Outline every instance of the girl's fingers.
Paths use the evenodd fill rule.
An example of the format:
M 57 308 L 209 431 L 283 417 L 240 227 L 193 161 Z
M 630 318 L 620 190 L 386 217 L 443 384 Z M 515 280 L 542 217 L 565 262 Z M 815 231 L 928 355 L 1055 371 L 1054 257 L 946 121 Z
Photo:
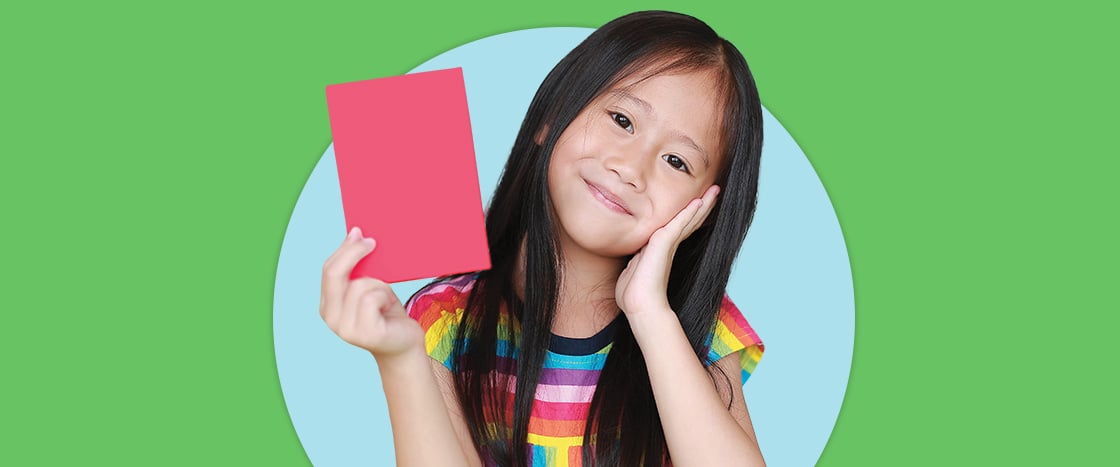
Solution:
M 365 291 L 357 301 L 356 308 L 348 311 L 348 324 L 353 334 L 352 342 L 362 339 L 371 339 L 376 342 L 379 338 L 384 325 L 383 309 L 387 300 L 382 290 L 372 288 Z
M 655 238 L 659 232 L 664 236 L 669 237 L 667 240 L 671 239 L 678 242 L 682 239 L 685 229 L 691 222 L 702 207 L 701 200 L 693 199 L 667 224 L 656 232 L 654 236 Z M 651 237 L 651 243 L 655 239 Z
M 656 243 L 663 240 L 657 237 L 668 237 L 662 241 L 673 241 L 676 246 L 694 232 L 703 222 L 714 205 L 720 188 L 714 185 L 706 190 L 701 198 L 692 200 L 672 219 L 663 227 L 659 229 L 651 236 L 650 243 Z
M 710 213 L 714 206 L 717 197 L 720 190 L 718 186 L 714 185 L 706 191 L 702 197 L 702 204 L 681 232 L 680 241 L 682 241 L 698 229 Z
M 349 233 L 343 243 L 324 264 L 323 269 L 321 289 L 320 312 L 321 317 L 333 328 L 341 311 L 344 299 L 344 294 L 349 284 L 349 275 L 358 261 L 372 250 L 373 239 L 363 239 L 360 228 L 355 227 Z
M 372 352 L 376 355 L 380 352 L 399 352 L 423 339 L 419 324 L 409 316 L 389 284 L 374 278 L 362 277 L 350 280 L 350 276 L 356 263 L 371 252 L 375 245 L 372 238 L 362 238 L 361 231 L 354 228 L 341 245 L 324 264 L 323 271 L 320 313 L 328 327 L 344 341 Z
M 379 298 L 378 305 L 379 309 L 385 304 L 392 303 L 388 297 L 392 292 L 388 284 L 373 278 L 363 277 L 350 282 L 349 286 L 345 292 L 345 296 L 343 300 L 344 307 L 349 311 L 351 309 L 357 309 L 357 304 L 363 297 L 370 296 Z
M 371 313 L 380 315 L 385 305 L 389 300 L 386 295 L 392 293 L 391 289 L 387 292 L 388 284 L 374 278 L 360 278 L 350 282 L 344 293 L 339 308 L 341 310 L 334 324 L 340 329 L 347 326 L 354 326 L 357 321 L 359 315 Z
M 388 292 L 388 306 L 384 314 L 394 316 L 398 315 L 407 316 L 407 312 L 397 296 L 390 286 L 387 285 Z
M 341 299 L 349 281 L 349 276 L 357 262 L 374 250 L 376 243 L 372 238 L 362 238 L 360 229 L 355 227 L 335 253 L 324 263 L 322 282 L 323 299 L 328 303 L 337 301 Z
M 335 260 L 343 249 L 343 247 L 361 238 L 362 238 L 361 228 L 356 226 L 351 229 L 345 237 L 341 245 L 327 258 L 326 262 L 331 262 Z

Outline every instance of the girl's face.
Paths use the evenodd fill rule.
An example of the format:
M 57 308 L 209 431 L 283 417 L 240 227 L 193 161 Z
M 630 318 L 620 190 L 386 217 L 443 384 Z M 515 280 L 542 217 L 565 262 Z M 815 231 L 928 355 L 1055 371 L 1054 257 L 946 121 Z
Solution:
M 552 154 L 548 175 L 549 190 L 559 222 L 561 245 L 578 247 L 600 256 L 621 257 L 635 253 L 646 244 L 654 231 L 665 225 L 694 198 L 698 198 L 714 182 L 722 162 L 719 145 L 720 108 L 716 80 L 711 72 L 699 71 L 669 75 L 658 75 L 635 84 L 637 77 L 625 79 L 586 106 L 560 136 Z

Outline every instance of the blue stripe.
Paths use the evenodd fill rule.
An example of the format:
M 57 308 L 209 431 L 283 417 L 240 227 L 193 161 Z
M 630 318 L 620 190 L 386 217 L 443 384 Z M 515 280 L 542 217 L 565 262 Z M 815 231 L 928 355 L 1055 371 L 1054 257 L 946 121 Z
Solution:
M 545 467 L 551 464 L 547 464 L 547 457 L 546 448 L 543 446 L 530 445 L 532 452 L 532 460 L 531 464 L 534 466 L 538 466 Z

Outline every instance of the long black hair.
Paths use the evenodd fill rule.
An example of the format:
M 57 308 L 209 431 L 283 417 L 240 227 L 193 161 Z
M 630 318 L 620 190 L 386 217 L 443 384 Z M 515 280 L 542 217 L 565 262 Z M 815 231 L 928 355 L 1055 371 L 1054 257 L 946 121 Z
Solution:
M 740 52 L 700 20 L 686 15 L 661 11 L 646 11 L 623 15 L 599 28 L 561 60 L 544 80 L 529 106 L 485 218 L 492 268 L 478 273 L 454 341 L 451 360 L 458 399 L 479 454 L 503 466 L 527 465 L 529 458 L 527 442 L 530 412 L 548 346 L 559 292 L 560 257 L 555 229 L 557 225 L 547 184 L 548 163 L 559 136 L 589 103 L 624 79 L 693 71 L 715 71 L 721 80 L 722 110 L 721 147 L 724 162 L 716 180 L 722 191 L 705 223 L 677 247 L 668 282 L 668 300 L 698 358 L 710 365 L 705 339 L 712 331 L 734 259 L 742 245 L 754 213 L 762 139 L 762 112 L 753 78 Z M 660 464 L 668 454 L 645 363 L 628 323 L 623 319 L 598 380 L 585 427 L 583 465 L 619 465 Z M 514 279 L 524 243 L 524 301 L 515 292 Z M 499 335 L 499 317 L 503 307 L 510 313 L 512 336 Z M 510 374 L 516 374 L 515 396 L 507 401 Z M 499 356 L 498 342 L 505 337 L 512 342 Z

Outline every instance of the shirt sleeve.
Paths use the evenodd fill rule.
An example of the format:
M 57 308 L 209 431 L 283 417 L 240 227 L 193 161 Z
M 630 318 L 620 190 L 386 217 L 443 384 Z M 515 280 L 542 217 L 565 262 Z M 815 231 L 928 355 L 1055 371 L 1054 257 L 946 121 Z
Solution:
M 451 370 L 451 355 L 454 345 L 454 340 L 465 309 L 471 283 L 461 278 L 427 285 L 409 299 L 406 308 L 408 314 L 420 324 L 425 336 L 425 351 L 431 357 Z
M 761 357 L 765 347 L 742 313 L 725 293 L 722 301 L 714 329 L 708 338 L 709 346 L 709 357 L 711 361 L 715 362 L 735 352 L 739 352 L 742 384 L 746 382 L 755 369 Z

